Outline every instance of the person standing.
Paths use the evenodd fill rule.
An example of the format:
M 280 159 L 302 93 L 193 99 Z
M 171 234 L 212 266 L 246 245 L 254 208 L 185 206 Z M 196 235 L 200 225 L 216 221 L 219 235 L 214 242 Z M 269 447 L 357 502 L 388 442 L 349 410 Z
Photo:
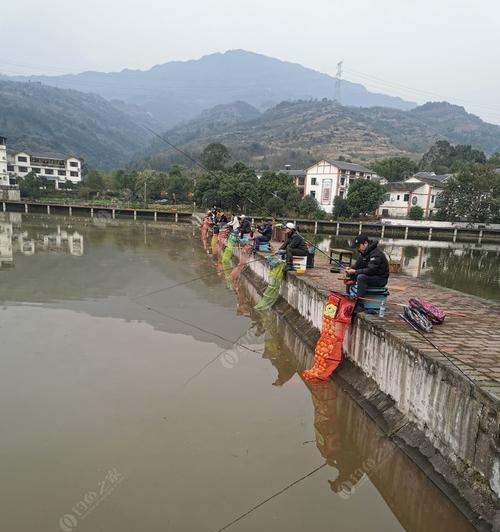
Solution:
M 286 227 L 287 239 L 279 249 L 286 251 L 286 271 L 293 270 L 293 256 L 308 256 L 308 248 L 304 238 L 297 232 L 295 224 L 288 222 L 285 227 Z
M 374 240 L 369 240 L 367 236 L 363 234 L 359 234 L 354 240 L 354 244 L 360 254 L 353 268 L 346 268 L 346 274 L 357 282 L 357 294 L 358 298 L 362 298 L 366 296 L 368 288 L 373 287 L 382 288 L 386 286 L 389 278 L 389 264 L 387 258 L 384 253 L 378 246 L 378 241 Z M 357 311 L 364 311 L 364 305 L 362 301 L 358 301 Z

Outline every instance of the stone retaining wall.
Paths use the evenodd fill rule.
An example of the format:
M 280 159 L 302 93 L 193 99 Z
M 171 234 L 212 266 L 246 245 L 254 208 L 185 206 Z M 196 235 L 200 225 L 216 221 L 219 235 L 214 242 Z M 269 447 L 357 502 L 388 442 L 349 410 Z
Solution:
M 345 340 L 344 351 L 346 360 L 335 375 L 350 385 L 360 405 L 369 411 L 377 422 L 425 471 L 469 516 L 477 527 L 500 529 L 498 498 L 500 493 L 500 403 L 468 379 L 440 354 L 413 348 L 376 316 L 363 315 L 357 318 Z M 322 313 L 328 293 L 307 279 L 291 274 L 281 288 L 280 294 L 288 309 L 310 325 L 307 335 L 316 337 L 321 327 Z M 251 279 L 268 282 L 269 268 L 264 260 L 249 263 L 245 275 Z M 302 326 L 298 334 L 305 334 Z

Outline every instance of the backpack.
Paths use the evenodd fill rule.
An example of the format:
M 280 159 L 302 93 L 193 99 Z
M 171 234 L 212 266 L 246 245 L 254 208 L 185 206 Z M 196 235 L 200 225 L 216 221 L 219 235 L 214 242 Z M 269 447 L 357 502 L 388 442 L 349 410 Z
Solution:
M 420 298 L 411 298 L 409 302 L 410 307 L 426 315 L 431 322 L 435 324 L 441 324 L 445 320 L 446 314 L 440 309 L 428 301 L 424 299 Z

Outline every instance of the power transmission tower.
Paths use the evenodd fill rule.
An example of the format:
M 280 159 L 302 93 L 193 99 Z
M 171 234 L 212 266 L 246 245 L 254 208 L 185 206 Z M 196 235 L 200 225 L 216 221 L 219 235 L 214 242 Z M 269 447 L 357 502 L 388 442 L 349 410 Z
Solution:
M 340 106 L 342 104 L 341 97 L 341 89 L 342 75 L 343 61 L 340 61 L 337 65 L 336 81 L 335 90 L 335 99 Z

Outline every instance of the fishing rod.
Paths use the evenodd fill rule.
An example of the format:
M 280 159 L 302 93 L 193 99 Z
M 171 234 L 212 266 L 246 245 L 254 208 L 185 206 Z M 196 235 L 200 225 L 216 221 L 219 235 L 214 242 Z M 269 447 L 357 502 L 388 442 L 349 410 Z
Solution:
M 141 124 L 141 127 L 149 132 L 164 142 L 169 146 L 181 154 L 190 161 L 213 177 L 217 178 L 218 176 L 195 158 L 189 154 L 149 127 Z M 322 253 L 332 261 L 336 263 L 341 269 L 345 269 L 345 265 L 336 259 L 331 258 L 327 253 L 322 250 L 317 246 L 305 238 L 299 231 L 296 232 L 305 239 L 303 240 L 314 249 Z M 241 196 L 260 209 L 263 207 L 259 205 L 248 196 Z M 269 211 L 265 211 L 270 218 L 275 218 Z
M 215 274 L 224 273 L 234 269 L 234 266 L 232 266 L 227 268 L 223 268 L 219 271 L 211 271 L 204 275 L 200 276 L 184 281 L 153 291 L 131 298 L 132 301 L 136 301 L 142 298 L 146 297 L 172 289 L 192 283 L 202 279 L 210 277 Z M 245 265 L 260 261 L 262 259 L 258 258 L 247 262 Z

